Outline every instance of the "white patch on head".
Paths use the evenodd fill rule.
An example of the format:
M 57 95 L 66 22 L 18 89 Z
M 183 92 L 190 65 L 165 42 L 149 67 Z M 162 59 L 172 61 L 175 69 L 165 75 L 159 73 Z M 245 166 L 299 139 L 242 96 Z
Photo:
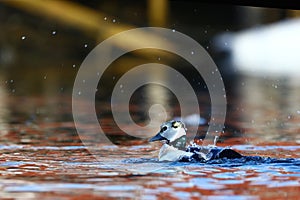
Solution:
M 170 121 L 163 124 L 162 123 L 161 130 L 161 136 L 166 138 L 167 139 L 171 142 L 172 142 L 181 137 L 187 134 L 186 133 L 185 127 L 183 123 L 178 121 Z

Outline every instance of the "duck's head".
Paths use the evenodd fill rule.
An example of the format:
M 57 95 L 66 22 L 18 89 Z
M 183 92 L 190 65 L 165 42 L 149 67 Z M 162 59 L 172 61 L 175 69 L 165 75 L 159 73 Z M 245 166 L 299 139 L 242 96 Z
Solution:
M 166 145 L 167 144 L 176 148 L 180 150 L 185 150 L 186 142 L 186 129 L 184 123 L 180 121 L 171 120 L 171 121 L 166 122 L 161 125 L 160 130 L 156 135 L 149 140 L 150 142 L 157 141 L 166 141 Z

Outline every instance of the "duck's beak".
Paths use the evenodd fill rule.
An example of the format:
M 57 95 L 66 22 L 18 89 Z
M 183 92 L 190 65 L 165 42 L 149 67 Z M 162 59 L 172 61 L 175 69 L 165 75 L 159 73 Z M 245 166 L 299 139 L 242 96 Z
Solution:
M 150 139 L 149 138 L 149 142 L 157 141 L 164 140 L 168 140 L 164 137 L 160 135 L 162 134 L 159 133 L 157 134 L 153 137 Z

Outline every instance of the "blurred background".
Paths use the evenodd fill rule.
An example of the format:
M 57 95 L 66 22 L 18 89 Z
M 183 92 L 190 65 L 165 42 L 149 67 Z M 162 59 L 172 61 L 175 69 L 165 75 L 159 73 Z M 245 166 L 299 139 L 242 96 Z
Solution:
M 45 123 L 62 123 L 69 128 L 73 127 L 71 101 L 73 83 L 80 65 L 91 50 L 102 41 L 116 33 L 138 27 L 155 26 L 169 28 L 184 33 L 199 42 L 209 53 L 219 68 L 224 80 L 227 94 L 228 108 L 224 138 L 232 139 L 243 136 L 248 139 L 239 142 L 261 143 L 267 141 L 300 142 L 300 138 L 296 135 L 300 129 L 300 90 L 298 80 L 300 65 L 300 43 L 299 39 L 300 29 L 300 11 L 284 9 L 202 3 L 195 1 L 179 1 L 159 0 L 137 1 L 136 2 L 111 0 L 107 1 L 9 1 L 0 1 L 0 130 L 2 135 L 11 134 L 10 140 L 17 138 L 19 143 L 32 142 L 32 137 L 20 135 L 14 132 L 18 126 L 36 126 L 42 129 Z M 103 119 L 101 123 L 109 124 L 107 131 L 118 135 L 119 131 L 114 125 L 109 107 L 111 90 L 119 78 L 131 68 L 142 63 L 156 62 L 170 65 L 179 70 L 188 79 L 195 89 L 199 98 L 201 116 L 208 120 L 210 115 L 210 102 L 208 92 L 201 76 L 195 74 L 191 66 L 183 60 L 169 53 L 155 50 L 145 50 L 129 53 L 112 64 L 98 84 L 106 89 L 97 92 L 97 109 Z M 132 116 L 138 122 L 144 122 L 148 114 L 147 105 L 152 102 L 145 95 L 142 88 L 132 96 Z M 172 116 L 179 116 L 176 98 L 170 93 L 166 93 L 168 103 L 172 108 Z M 124 48 L 130 44 L 130 40 L 116 45 Z M 200 131 L 205 132 L 205 125 Z M 72 135 L 77 133 L 72 128 Z

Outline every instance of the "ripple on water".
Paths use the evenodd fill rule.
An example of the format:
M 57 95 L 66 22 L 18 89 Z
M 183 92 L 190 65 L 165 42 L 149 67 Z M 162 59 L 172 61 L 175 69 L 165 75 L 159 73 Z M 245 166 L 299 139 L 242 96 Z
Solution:
M 242 175 L 234 172 L 225 172 L 223 173 L 217 173 L 212 175 L 212 177 L 220 179 L 229 179 L 240 178 L 241 176 Z
M 219 184 L 218 181 L 218 180 L 210 178 L 193 178 L 189 181 L 195 186 L 202 189 L 211 190 L 220 189 L 224 188 L 224 185 Z
M 267 187 L 271 188 L 278 187 L 284 187 L 297 186 L 299 187 L 300 186 L 300 182 L 298 181 L 291 181 L 293 180 L 288 181 L 284 180 L 286 181 L 274 181 L 274 180 L 268 184 Z
M 250 196 L 244 195 L 224 196 L 223 195 L 215 196 L 211 195 L 213 196 L 205 196 L 201 197 L 201 199 L 206 200 L 258 200 L 261 199 L 257 196 Z
M 177 188 L 190 188 L 194 187 L 194 183 L 188 182 L 176 182 L 178 183 L 173 183 L 172 185 Z
M 50 184 L 52 183 L 46 184 L 40 184 L 32 183 L 29 183 L 22 185 L 8 186 L 4 188 L 4 191 L 7 192 L 41 192 L 60 191 L 66 189 L 91 189 L 95 187 L 91 184 L 84 184 L 68 183 L 64 183 Z
M 0 183 L 2 191 L 12 194 L 30 192 L 37 194 L 44 192 L 70 194 L 74 193 L 83 194 L 91 194 L 105 197 L 122 198 L 132 198 L 141 197 L 141 199 L 177 198 L 178 199 L 200 198 L 205 199 L 257 199 L 254 191 L 259 191 L 259 195 L 263 195 L 266 188 L 275 194 L 281 188 L 293 189 L 299 187 L 300 168 L 299 167 L 300 159 L 277 159 L 254 157 L 251 159 L 222 159 L 208 163 L 158 162 L 156 157 L 150 157 L 149 151 L 145 149 L 147 147 L 129 148 L 129 153 L 125 155 L 109 154 L 110 151 L 99 152 L 104 157 L 99 160 L 90 159 L 86 154 L 80 154 L 82 146 L 58 147 L 36 147 L 32 148 L 28 146 L 2 146 L 9 158 L 5 157 L 6 161 L 0 162 L 1 172 L 4 176 L 21 178 L 25 180 L 35 180 L 31 182 Z M 47 153 L 44 158 L 41 156 L 49 151 L 53 153 L 49 158 L 54 160 L 48 160 Z M 42 159 L 32 161 L 27 159 L 36 155 Z
M 142 187 L 138 185 L 112 185 L 100 186 L 96 184 L 89 184 L 83 183 L 85 184 L 77 183 L 60 183 L 50 184 L 52 183 L 46 184 L 27 183 L 25 184 L 14 185 L 4 187 L 4 191 L 7 192 L 59 192 L 68 193 L 72 191 L 73 190 L 92 190 L 95 192 L 108 192 L 109 196 L 118 197 L 129 197 L 131 198 L 135 196 L 136 191 L 138 191 L 142 189 Z
M 240 151 L 256 151 L 254 152 L 263 151 L 280 150 L 295 151 L 300 149 L 300 146 L 281 146 L 273 145 L 263 146 L 247 145 L 235 145 L 231 147 L 233 148 Z
M 219 180 L 218 183 L 222 185 L 231 185 L 238 184 L 242 184 L 246 181 L 242 180 L 236 180 L 232 179 L 234 180 Z

